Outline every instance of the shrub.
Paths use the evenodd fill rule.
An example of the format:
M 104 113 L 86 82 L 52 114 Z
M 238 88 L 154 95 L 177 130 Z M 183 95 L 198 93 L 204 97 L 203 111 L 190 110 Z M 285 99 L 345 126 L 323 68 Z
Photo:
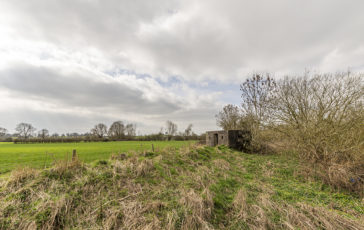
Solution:
M 225 123 L 239 124 L 239 129 L 248 129 L 252 134 L 251 152 L 266 153 L 272 152 L 276 149 L 293 150 L 299 153 L 302 160 L 316 167 L 310 167 L 319 173 L 326 182 L 336 187 L 348 188 L 357 191 L 364 191 L 364 166 L 364 126 L 364 95 L 363 74 L 337 73 L 335 74 L 307 74 L 303 76 L 290 76 L 275 82 L 269 75 L 260 75 L 256 74 L 241 85 L 242 97 L 242 104 L 240 112 L 236 106 L 231 114 L 240 114 L 240 118 L 233 116 L 217 116 L 217 118 L 224 118 Z
M 329 161 L 341 162 L 351 160 L 357 156 L 359 152 L 359 148 L 362 143 L 363 131 L 361 127 L 364 121 L 363 98 L 364 89 L 360 77 L 356 76 L 338 74 L 336 75 L 317 75 L 310 77 L 303 77 L 290 79 L 286 78 L 279 83 L 276 100 L 274 105 L 275 111 L 274 115 L 275 122 L 283 125 L 277 126 L 277 130 L 285 134 L 299 144 L 299 148 L 302 156 L 313 161 Z
M 362 189 L 364 177 L 362 173 L 364 164 L 363 143 L 364 131 L 363 127 L 364 121 L 364 113 L 363 104 L 364 96 L 363 75 L 339 74 L 328 74 L 308 76 L 292 78 L 286 78 L 278 82 L 276 96 L 275 100 L 272 104 L 275 112 L 271 115 L 274 121 L 274 129 L 288 138 L 294 145 L 301 158 L 314 164 L 318 164 L 320 168 L 325 169 L 325 178 L 329 183 L 339 187 L 344 187 L 354 189 Z M 337 168 L 347 173 L 340 173 L 341 177 L 329 176 L 338 174 Z M 354 185 L 350 180 L 360 181 L 361 186 Z M 336 169 L 335 173 L 328 172 Z

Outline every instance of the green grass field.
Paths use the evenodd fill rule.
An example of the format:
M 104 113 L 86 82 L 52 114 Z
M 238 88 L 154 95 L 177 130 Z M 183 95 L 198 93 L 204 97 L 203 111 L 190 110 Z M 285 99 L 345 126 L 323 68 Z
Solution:
M 299 162 L 298 156 L 293 153 L 270 155 L 247 154 L 229 149 L 223 145 L 218 147 L 191 146 L 174 149 L 161 149 L 154 152 L 133 152 L 124 159 L 112 159 L 95 161 L 89 164 L 78 161 L 60 162 L 49 168 L 36 170 L 28 168 L 14 170 L 10 176 L 0 180 L 0 229 L 161 229 L 288 229 L 330 229 L 347 230 L 364 229 L 364 201 L 356 195 L 345 191 L 339 191 L 306 174 L 303 166 Z M 181 145 L 187 142 L 178 142 L 170 144 Z M 159 144 L 169 144 L 165 142 Z
M 64 159 L 72 156 L 72 150 L 76 149 L 80 159 L 85 162 L 90 162 L 97 160 L 108 159 L 112 153 L 124 152 L 133 150 L 137 151 L 144 150 L 152 150 L 152 143 L 156 149 L 169 146 L 174 147 L 180 147 L 194 142 L 192 141 L 155 141 L 151 142 L 147 141 L 140 142 L 136 141 L 120 141 L 118 142 L 102 142 L 80 143 L 69 143 L 37 144 L 26 144 L 0 143 L 0 174 L 5 173 L 17 168 L 24 166 L 28 166 L 36 168 L 40 168 L 51 165 L 55 159 Z

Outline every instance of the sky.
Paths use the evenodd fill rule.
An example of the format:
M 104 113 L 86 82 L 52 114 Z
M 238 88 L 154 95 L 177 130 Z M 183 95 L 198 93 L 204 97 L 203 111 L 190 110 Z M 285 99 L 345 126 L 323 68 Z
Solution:
M 300 74 L 307 70 L 322 72 L 353 71 L 364 71 L 364 0 L 358 0 L 249 0 L 132 0 L 0 0 L 0 125 L 12 133 L 19 122 L 32 123 L 38 130 L 46 128 L 52 133 L 88 132 L 97 122 L 109 125 L 116 120 L 137 124 L 137 134 L 157 133 L 167 120 L 174 121 L 182 132 L 191 122 L 196 133 L 217 129 L 215 115 L 228 103 L 239 105 L 240 99 L 239 84 L 255 72 L 268 72 L 278 76 Z

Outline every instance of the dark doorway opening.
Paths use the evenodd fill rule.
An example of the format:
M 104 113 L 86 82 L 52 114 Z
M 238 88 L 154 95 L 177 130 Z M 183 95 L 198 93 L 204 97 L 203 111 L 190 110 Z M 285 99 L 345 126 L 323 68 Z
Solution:
M 213 144 L 214 146 L 218 145 L 218 134 L 214 134 Z

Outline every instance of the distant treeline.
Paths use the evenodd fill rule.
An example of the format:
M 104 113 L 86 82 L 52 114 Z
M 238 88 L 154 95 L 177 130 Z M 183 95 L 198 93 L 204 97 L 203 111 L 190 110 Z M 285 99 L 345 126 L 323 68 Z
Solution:
M 8 138 L 7 141 L 10 142 L 14 142 L 14 144 L 24 144 L 47 143 L 68 143 L 91 142 L 98 142 L 121 141 L 173 141 L 171 140 L 178 141 L 195 140 L 199 141 L 203 141 L 206 137 L 204 135 L 182 136 L 170 136 L 162 134 L 150 134 L 152 135 L 138 136 L 133 136 L 120 138 L 110 137 L 103 137 L 101 138 L 93 136 L 75 137 L 52 137 L 40 138 L 34 137 L 26 138 Z
M 12 135 L 7 133 L 6 129 L 0 127 L 0 141 L 13 142 L 16 144 L 45 143 L 64 143 L 87 142 L 96 142 L 119 141 L 163 141 L 176 140 L 180 141 L 189 140 L 202 140 L 205 138 L 196 134 L 192 131 L 192 124 L 189 124 L 183 132 L 177 132 L 177 125 L 171 121 L 166 121 L 166 127 L 161 129 L 158 133 L 146 135 L 136 135 L 136 124 L 125 124 L 121 121 L 116 121 L 111 124 L 109 128 L 104 124 L 100 123 L 96 125 L 87 133 L 82 134 L 74 133 L 69 133 L 60 135 L 56 133 L 50 135 L 48 129 L 41 129 L 36 135 L 35 130 L 32 124 L 24 123 L 18 124 L 15 129 L 18 132 Z

